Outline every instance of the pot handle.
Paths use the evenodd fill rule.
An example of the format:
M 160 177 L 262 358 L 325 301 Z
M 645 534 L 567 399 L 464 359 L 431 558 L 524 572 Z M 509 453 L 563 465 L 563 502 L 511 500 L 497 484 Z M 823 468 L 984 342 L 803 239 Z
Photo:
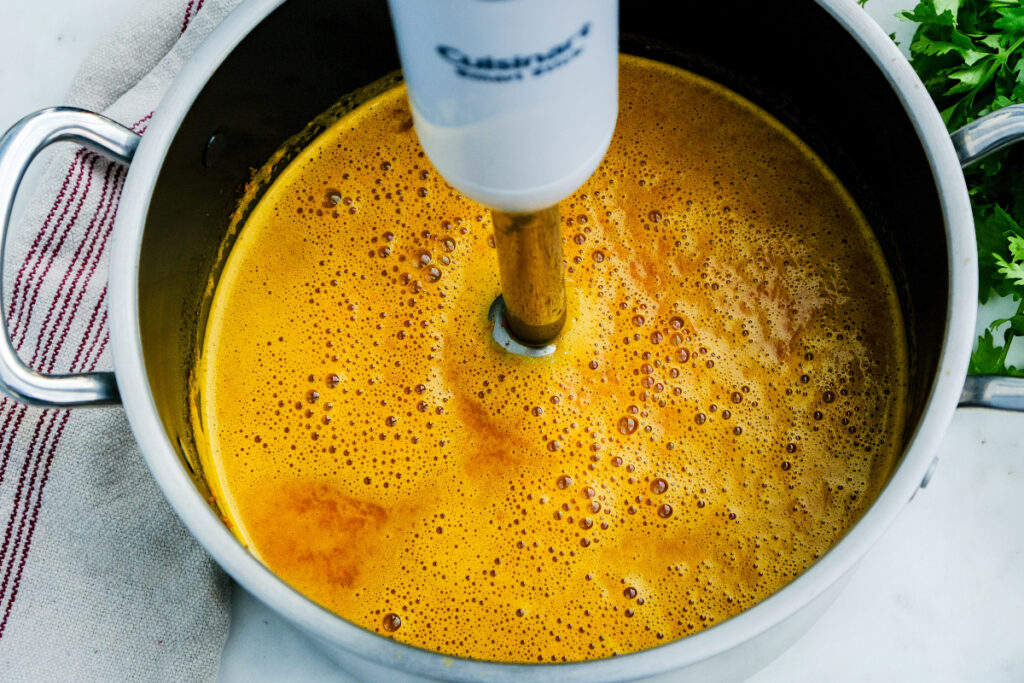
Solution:
M 980 118 L 954 132 L 951 136 L 953 144 L 962 166 L 966 167 L 986 156 L 1024 138 L 1024 103 L 1005 107 Z M 959 403 L 959 407 L 981 407 L 1024 412 L 1024 378 L 1019 378 L 991 375 L 967 375 Z
M 1005 107 L 984 116 L 964 126 L 950 136 L 962 166 L 966 167 L 987 155 L 995 152 L 1013 143 L 1024 139 L 1024 103 Z
M 965 381 L 958 407 L 980 407 L 1014 411 L 1024 411 L 1024 379 L 1020 378 L 992 375 L 968 375 Z
M 0 282 L 2 278 L 3 253 L 16 192 L 30 163 L 42 149 L 55 142 L 68 141 L 77 143 L 120 163 L 129 163 L 141 138 L 138 134 L 101 115 L 71 108 L 53 108 L 40 111 L 23 118 L 0 138 Z M 60 375 L 44 375 L 30 368 L 22 362 L 11 342 L 6 323 L 6 312 L 0 299 L 0 329 L 0 392 L 22 403 L 47 407 L 67 407 L 118 403 L 120 399 L 114 373 L 106 372 Z

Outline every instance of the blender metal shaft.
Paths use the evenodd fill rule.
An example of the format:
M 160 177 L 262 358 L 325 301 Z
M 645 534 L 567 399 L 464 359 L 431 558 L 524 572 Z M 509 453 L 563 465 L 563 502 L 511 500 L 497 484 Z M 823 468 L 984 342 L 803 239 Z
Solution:
M 505 318 L 510 332 L 519 341 L 528 346 L 545 346 L 555 339 L 563 327 L 566 316 L 566 305 L 559 211 L 557 205 L 539 211 L 528 213 L 506 213 L 492 209 L 495 240 L 499 262 L 499 273 L 506 313 Z

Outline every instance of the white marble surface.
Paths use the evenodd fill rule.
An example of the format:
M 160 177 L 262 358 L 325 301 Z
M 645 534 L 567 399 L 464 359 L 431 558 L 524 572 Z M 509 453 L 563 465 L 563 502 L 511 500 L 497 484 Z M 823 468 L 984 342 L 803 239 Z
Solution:
M 755 683 L 814 681 L 970 681 L 1003 682 L 1024 681 L 1024 416 L 977 410 L 958 411 L 939 451 L 940 463 L 930 486 L 919 493 L 864 561 L 841 597 L 809 634 L 752 679 Z M 137 0 L 38 0 L 28 3 L 0 0 L 0 129 L 5 129 L 22 115 L 43 106 L 58 104 L 82 58 Z M 298 633 L 244 592 L 236 588 L 231 635 L 222 661 L 222 681 L 350 680 Z M 905 0 L 871 0 L 866 11 L 905 41 L 911 30 L 891 17 L 897 9 L 914 4 Z

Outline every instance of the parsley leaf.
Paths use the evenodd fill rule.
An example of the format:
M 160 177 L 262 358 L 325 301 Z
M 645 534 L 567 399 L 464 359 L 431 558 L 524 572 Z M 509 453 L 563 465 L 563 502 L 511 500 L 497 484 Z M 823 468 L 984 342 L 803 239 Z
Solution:
M 977 347 L 972 354 L 969 365 L 968 372 L 972 374 L 1004 374 L 1005 358 L 1007 349 L 1005 345 L 997 346 L 992 332 L 987 328 L 981 337 L 979 337 Z
M 1005 278 L 1012 281 L 1016 285 L 1024 285 L 1024 244 L 1024 239 L 1017 236 L 1013 236 L 1009 238 L 1009 247 L 1013 260 L 1009 263 L 999 254 L 992 254 L 998 266 L 998 272 L 1005 276 Z

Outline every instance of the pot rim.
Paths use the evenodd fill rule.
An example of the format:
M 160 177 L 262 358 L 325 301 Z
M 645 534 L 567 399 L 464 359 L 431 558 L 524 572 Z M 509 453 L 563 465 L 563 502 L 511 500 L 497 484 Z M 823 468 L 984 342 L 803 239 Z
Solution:
M 956 407 L 972 349 L 977 300 L 976 246 L 967 189 L 957 156 L 937 109 L 906 58 L 868 14 L 847 0 L 817 0 L 818 4 L 848 31 L 886 76 L 913 124 L 930 163 L 944 217 L 949 256 L 950 284 L 939 365 L 920 420 L 909 440 L 901 462 L 877 500 L 839 543 L 789 584 L 755 606 L 704 631 L 637 653 L 586 662 L 554 664 L 510 664 L 464 659 L 405 645 L 365 630 L 320 607 L 270 572 L 235 538 L 195 488 L 163 426 L 148 385 L 139 324 L 138 275 L 143 233 L 150 201 L 165 156 L 187 112 L 216 69 L 255 26 L 286 0 L 247 0 L 226 17 L 189 59 L 158 106 L 131 165 L 115 224 L 110 263 L 110 334 L 115 373 L 127 416 L 148 467 L 175 512 L 218 564 L 257 598 L 318 639 L 375 663 L 432 678 L 470 679 L 535 675 L 556 669 L 560 679 L 592 682 L 650 676 L 692 664 L 732 649 L 785 620 L 843 578 L 880 537 L 920 486 Z

